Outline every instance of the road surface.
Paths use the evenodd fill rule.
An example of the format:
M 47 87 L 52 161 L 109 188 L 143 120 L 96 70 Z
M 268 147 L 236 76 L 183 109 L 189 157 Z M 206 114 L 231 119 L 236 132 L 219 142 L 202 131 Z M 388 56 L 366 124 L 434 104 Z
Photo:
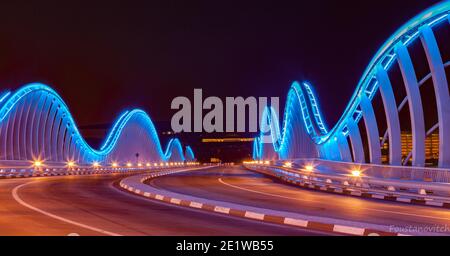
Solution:
M 0 180 L 0 235 L 226 235 L 324 235 L 325 233 L 227 216 L 159 202 L 134 195 L 119 189 L 113 185 L 128 175 L 109 175 L 65 176 Z M 443 230 L 449 233 L 450 211 L 444 209 L 359 198 L 307 190 L 282 183 L 262 175 L 246 170 L 241 167 L 220 167 L 209 169 L 192 171 L 164 176 L 149 181 L 149 185 L 165 190 L 209 199 L 297 213 L 399 227 L 447 227 Z
M 304 189 L 283 183 L 260 174 L 246 170 L 242 167 L 224 167 L 220 168 L 209 169 L 164 176 L 148 181 L 151 186 L 175 192 L 214 200 L 231 202 L 258 207 L 324 217 L 362 222 L 389 226 L 393 225 L 393 228 L 402 228 L 421 229 L 422 232 L 434 227 L 440 227 L 439 233 L 445 232 L 450 235 L 450 213 L 448 209 L 397 203 L 393 202 L 327 193 Z
M 298 228 L 264 223 L 255 221 L 208 213 L 198 210 L 171 205 L 142 198 L 120 190 L 112 185 L 127 175 L 90 175 L 88 176 L 68 176 L 14 179 L 0 180 L 0 235 L 134 235 L 321 235 L 325 233 L 303 230 Z

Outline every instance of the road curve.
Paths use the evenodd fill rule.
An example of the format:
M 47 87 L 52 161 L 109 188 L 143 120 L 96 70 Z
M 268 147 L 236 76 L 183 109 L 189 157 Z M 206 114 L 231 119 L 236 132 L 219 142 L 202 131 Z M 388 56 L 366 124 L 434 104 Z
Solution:
M 282 183 L 257 173 L 246 170 L 241 167 L 224 167 L 212 169 L 187 172 L 159 177 L 148 181 L 149 185 L 165 190 L 204 198 L 213 200 L 229 202 L 270 209 L 298 213 L 308 215 L 391 226 L 393 233 L 405 228 L 414 231 L 418 229 L 422 232 L 431 232 L 448 235 L 450 231 L 450 211 L 446 209 L 412 205 L 386 201 L 373 200 L 321 192 L 303 189 Z
M 292 227 L 288 227 L 232 217 L 219 215 L 153 201 L 129 194 L 116 188 L 112 185 L 127 175 L 108 175 L 68 176 L 16 179 L 0 180 L 0 235 L 166 235 L 322 235 L 323 233 L 304 230 Z

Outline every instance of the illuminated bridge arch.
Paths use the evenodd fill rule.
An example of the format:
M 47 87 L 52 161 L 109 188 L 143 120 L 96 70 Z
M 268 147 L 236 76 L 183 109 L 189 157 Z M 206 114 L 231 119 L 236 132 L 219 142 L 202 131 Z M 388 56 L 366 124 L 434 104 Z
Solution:
M 13 163 L 31 161 L 39 159 L 48 163 L 58 164 L 72 161 L 78 164 L 90 164 L 94 162 L 109 164 L 113 162 L 137 162 L 184 161 L 185 157 L 181 143 L 177 138 L 169 140 L 167 147 L 163 150 L 155 127 L 149 116 L 144 111 L 137 109 L 124 112 L 113 125 L 102 146 L 98 149 L 93 149 L 81 135 L 67 106 L 58 94 L 48 86 L 38 83 L 34 83 L 23 87 L 14 93 L 6 92 L 0 99 L 0 161 Z M 190 147 L 187 152 L 191 160 L 195 157 Z
M 317 156 L 314 144 L 312 140 L 316 135 L 316 130 L 307 106 L 306 99 L 312 100 L 311 95 L 305 94 L 305 85 L 310 85 L 305 82 L 301 85 L 294 81 L 289 91 L 286 103 L 283 122 L 281 130 L 280 130 L 278 114 L 272 107 L 268 106 L 264 109 L 262 116 L 260 125 L 261 133 L 254 141 L 254 150 L 253 157 L 256 159 L 268 159 L 273 160 L 278 156 L 283 159 L 295 158 L 299 156 L 304 157 L 315 157 Z M 317 120 L 322 120 L 320 113 L 317 109 Z M 326 129 L 324 123 L 320 128 Z
M 414 166 L 425 166 L 425 142 L 427 137 L 434 132 L 439 131 L 439 146 L 438 167 L 450 168 L 450 101 L 448 79 L 450 61 L 448 52 L 443 52 L 443 49 L 450 51 L 446 44 L 439 46 L 435 33 L 448 33 L 450 18 L 450 1 L 445 1 L 428 9 L 408 22 L 393 34 L 376 53 L 364 72 L 350 101 L 338 122 L 331 130 L 327 129 L 317 104 L 317 98 L 310 83 L 301 83 L 301 90 L 296 90 L 299 97 L 290 97 L 294 88 L 299 88 L 298 83 L 294 83 L 289 92 L 284 117 L 283 124 L 279 140 L 274 140 L 272 144 L 280 159 L 288 159 L 308 157 L 315 154 L 322 159 L 351 162 L 382 164 L 382 145 L 388 145 L 388 160 L 390 165 L 404 165 L 410 162 Z M 432 82 L 432 86 L 437 120 L 432 126 L 426 128 L 424 109 L 422 87 L 426 82 Z M 409 119 L 412 141 L 412 149 L 406 156 L 401 152 L 405 146 L 401 139 L 402 134 L 400 113 L 407 106 L 409 110 Z M 419 78 L 418 72 L 414 65 L 410 54 L 412 45 L 421 45 L 429 73 Z M 255 159 L 264 159 L 263 148 L 267 147 L 260 138 L 264 135 L 262 131 L 260 136 L 256 139 L 253 147 Z M 375 112 L 382 108 L 387 129 L 382 128 Z M 401 74 L 401 82 L 396 84 L 391 76 L 395 65 Z M 293 128 L 301 124 L 304 128 L 302 134 L 292 132 Z M 378 92 L 381 98 L 381 106 L 375 106 L 374 98 Z M 405 96 L 399 99 L 396 93 L 397 89 L 405 90 Z M 272 123 L 269 133 L 276 134 L 278 129 Z M 299 143 L 304 150 L 291 152 Z M 308 138 L 315 145 L 312 150 L 310 144 L 303 142 Z M 368 154 L 368 162 L 364 156 Z M 292 105 L 300 106 L 293 109 Z
M 195 160 L 195 156 L 193 151 L 191 147 L 190 146 L 186 146 L 185 151 L 185 160 L 188 161 L 193 161 Z

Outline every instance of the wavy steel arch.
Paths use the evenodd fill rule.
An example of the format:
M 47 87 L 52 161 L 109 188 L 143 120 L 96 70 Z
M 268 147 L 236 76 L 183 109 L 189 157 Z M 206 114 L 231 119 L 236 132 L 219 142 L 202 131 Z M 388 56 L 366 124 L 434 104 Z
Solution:
M 433 29 L 439 25 L 450 23 L 450 1 L 445 1 L 430 8 L 409 21 L 393 34 L 378 51 L 370 62 L 363 74 L 352 97 L 343 114 L 335 126 L 328 131 L 323 121 L 312 87 L 309 83 L 301 83 L 310 102 L 305 101 L 305 96 L 291 97 L 293 89 L 298 93 L 298 82 L 294 83 L 289 92 L 284 117 L 281 143 L 288 137 L 286 127 L 291 126 L 292 116 L 301 114 L 301 118 L 310 140 L 314 142 L 319 157 L 323 159 L 345 161 L 364 162 L 364 154 L 361 135 L 358 126 L 359 121 L 363 118 L 366 129 L 370 159 L 370 163 L 377 164 L 381 163 L 380 157 L 381 147 L 389 138 L 389 160 L 391 165 L 402 165 L 401 146 L 401 136 L 399 118 L 399 111 L 407 104 L 409 105 L 413 142 L 413 149 L 404 163 L 412 157 L 412 165 L 417 166 L 423 166 L 425 162 L 425 137 L 439 128 L 439 158 L 438 167 L 445 168 L 450 168 L 450 99 L 445 68 L 450 65 L 450 61 L 443 62 Z M 438 117 L 438 122 L 430 130 L 425 131 L 423 108 L 419 89 L 430 77 L 433 81 Z M 422 80 L 418 81 L 408 50 L 408 46 L 419 39 L 424 49 L 431 73 Z M 400 105 L 397 106 L 388 72 L 396 61 L 399 65 L 407 95 Z M 380 91 L 387 123 L 387 131 L 379 132 L 372 101 L 373 96 Z M 263 159 L 262 150 L 264 144 L 260 139 L 255 139 L 253 158 L 258 159 Z M 286 159 L 286 155 L 278 146 L 278 140 L 274 140 L 273 146 L 279 158 Z M 289 108 L 292 99 L 296 100 L 301 109 L 301 113 L 297 113 Z M 298 154 L 287 158 L 300 158 L 306 155 Z M 305 134 L 292 140 L 305 140 Z M 380 144 L 380 134 L 383 138 Z M 275 123 L 269 127 L 274 128 Z
M 50 163 L 65 163 L 72 160 L 78 164 L 89 164 L 93 162 L 105 163 L 135 161 L 186 161 L 181 142 L 176 138 L 170 139 L 164 151 L 162 147 L 154 125 L 151 119 L 143 110 L 137 109 L 126 111 L 115 122 L 101 147 L 97 149 L 92 148 L 81 135 L 68 108 L 60 96 L 48 86 L 38 83 L 32 83 L 21 88 L 14 93 L 6 92 L 0 99 L 0 161 L 29 161 L 40 159 Z M 193 160 L 194 155 L 190 146 L 187 151 L 188 159 Z

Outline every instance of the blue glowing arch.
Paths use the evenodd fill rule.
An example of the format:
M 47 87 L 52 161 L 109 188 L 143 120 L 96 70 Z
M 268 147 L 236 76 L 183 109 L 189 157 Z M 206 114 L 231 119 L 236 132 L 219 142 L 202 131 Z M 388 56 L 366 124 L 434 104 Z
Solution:
M 191 161 L 195 160 L 195 156 L 193 151 L 191 147 L 190 146 L 186 146 L 185 151 L 185 157 L 186 161 Z
M 136 109 L 122 113 L 112 127 L 105 140 L 99 149 L 92 148 L 81 135 L 68 108 L 60 96 L 52 89 L 44 84 L 33 83 L 25 86 L 13 93 L 7 92 L 0 96 L 0 161 L 29 161 L 40 159 L 50 163 L 64 163 L 68 161 L 73 161 L 80 165 L 95 162 L 109 164 L 113 162 L 133 162 L 137 161 L 148 162 L 185 161 L 185 155 L 180 141 L 176 138 L 170 139 L 165 150 L 163 150 L 155 127 L 151 119 L 143 110 Z M 189 147 L 188 155 L 193 159 L 193 152 Z
M 329 131 L 319 109 L 317 98 L 310 83 L 304 81 L 300 89 L 299 83 L 295 82 L 289 91 L 285 110 L 281 136 L 277 135 L 279 131 L 276 127 L 276 122 L 271 121 L 270 130 L 278 139 L 272 141 L 273 148 L 278 154 L 278 158 L 301 158 L 306 156 L 305 152 L 294 154 L 287 153 L 296 142 L 303 141 L 309 136 L 311 141 L 315 144 L 315 149 L 310 150 L 310 154 L 317 153 L 319 158 L 331 160 L 364 162 L 364 156 L 361 136 L 358 126 L 359 120 L 364 120 L 367 132 L 367 138 L 371 163 L 380 164 L 381 146 L 384 140 L 389 139 L 389 160 L 391 165 L 400 165 L 412 158 L 412 165 L 423 166 L 425 161 L 424 142 L 426 135 L 439 128 L 439 167 L 450 168 L 450 99 L 445 69 L 450 65 L 450 61 L 443 62 L 434 34 L 433 29 L 438 26 L 450 22 L 450 1 L 445 1 L 428 9 L 409 21 L 399 29 L 383 44 L 369 63 L 358 83 L 356 89 L 342 115 L 334 127 Z M 419 88 L 428 79 L 432 79 L 437 101 L 438 123 L 426 132 L 424 126 L 422 105 Z M 406 159 L 402 161 L 398 111 L 407 103 L 410 107 L 410 113 L 413 141 L 413 149 Z M 431 73 L 422 80 L 418 82 L 408 51 L 408 46 L 419 38 L 426 54 Z M 408 96 L 398 106 L 393 93 L 393 89 L 389 79 L 388 73 L 395 62 L 399 64 Z M 388 128 L 384 134 L 379 132 L 372 104 L 372 99 L 379 90 L 382 97 Z M 260 139 L 264 135 L 262 130 L 260 135 L 253 144 L 253 158 L 258 159 L 264 159 L 264 150 L 268 146 Z M 302 133 L 292 137 L 289 127 L 299 125 L 292 122 L 297 122 L 302 125 L 308 136 Z M 291 105 L 298 105 L 298 110 L 292 108 Z M 383 137 L 381 144 L 379 137 Z M 309 147 L 308 142 L 305 147 Z

